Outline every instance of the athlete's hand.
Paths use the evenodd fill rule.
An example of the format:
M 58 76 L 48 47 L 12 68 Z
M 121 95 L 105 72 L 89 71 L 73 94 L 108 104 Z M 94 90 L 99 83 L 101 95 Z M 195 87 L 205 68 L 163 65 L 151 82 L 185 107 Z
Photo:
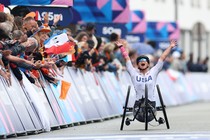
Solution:
M 115 42 L 115 43 L 119 48 L 123 46 L 124 46 L 125 42 L 126 41 L 121 39 Z
M 121 39 L 115 42 L 116 46 L 117 45 L 121 52 L 123 57 L 124 57 L 126 61 L 130 59 L 128 53 L 125 48 L 124 45 L 125 47 L 126 41 Z

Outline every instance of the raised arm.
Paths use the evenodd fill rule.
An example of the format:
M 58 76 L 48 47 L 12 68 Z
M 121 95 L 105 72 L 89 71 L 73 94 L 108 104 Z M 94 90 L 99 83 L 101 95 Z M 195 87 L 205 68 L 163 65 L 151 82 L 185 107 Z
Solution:
M 119 48 L 122 54 L 122 55 L 126 62 L 130 60 L 130 58 L 127 51 L 126 50 L 124 46 L 125 42 L 124 40 L 118 40 L 120 41 L 116 41 L 115 43 Z
M 175 40 L 171 40 L 173 41 L 170 41 L 170 45 L 169 46 L 162 54 L 159 59 L 163 61 L 164 61 L 171 51 L 173 47 L 174 48 L 176 45 L 177 44 Z

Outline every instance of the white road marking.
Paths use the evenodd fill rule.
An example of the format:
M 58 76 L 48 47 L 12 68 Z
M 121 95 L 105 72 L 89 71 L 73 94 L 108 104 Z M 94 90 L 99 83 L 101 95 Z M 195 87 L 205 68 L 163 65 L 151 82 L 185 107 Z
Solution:
M 33 138 L 31 139 L 30 137 L 30 140 L 101 140 L 105 139 L 112 140 L 116 139 L 117 140 L 128 140 L 132 139 L 141 140 L 152 140 L 150 139 L 163 140 L 179 139 L 194 140 L 202 139 L 206 140 L 210 140 L 210 134 L 205 133 L 203 134 L 196 134 L 192 133 L 182 134 L 178 134 L 174 133 L 176 134 L 170 134 L 162 135 L 164 134 L 146 135 L 122 135 L 104 136 L 92 136 L 74 137 L 51 137 Z

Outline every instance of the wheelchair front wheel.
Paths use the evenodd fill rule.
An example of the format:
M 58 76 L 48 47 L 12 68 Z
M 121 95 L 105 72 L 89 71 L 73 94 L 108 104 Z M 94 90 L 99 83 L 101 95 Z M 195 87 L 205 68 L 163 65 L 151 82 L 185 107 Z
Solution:
M 145 130 L 148 130 L 148 88 L 146 84 L 145 85 Z
M 129 84 L 126 98 L 123 114 L 122 119 L 121 126 L 120 130 L 123 130 L 123 128 L 125 120 L 127 107 L 129 99 L 130 91 L 131 87 Z
M 171 129 L 170 128 L 168 120 L 166 111 L 165 107 L 161 93 L 159 85 L 156 85 L 156 86 L 158 93 L 160 102 L 162 109 L 164 117 L 166 123 L 167 129 Z

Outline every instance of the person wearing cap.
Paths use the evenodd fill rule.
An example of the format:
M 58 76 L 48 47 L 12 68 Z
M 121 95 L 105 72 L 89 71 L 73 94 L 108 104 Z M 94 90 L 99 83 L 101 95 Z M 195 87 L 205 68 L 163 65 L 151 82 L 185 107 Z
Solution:
M 51 31 L 50 27 L 47 25 L 43 25 L 41 26 L 40 26 L 38 30 L 32 35 L 37 41 L 39 45 L 38 51 L 44 56 L 44 41 L 48 39 L 49 38 L 49 34 Z
M 150 69 L 150 61 L 148 57 L 144 55 L 139 56 L 136 60 L 136 62 L 138 69 L 134 68 L 134 67 L 131 62 L 130 58 L 127 52 L 123 46 L 124 42 L 125 41 L 122 40 L 115 42 L 118 47 L 119 47 L 124 58 L 126 62 L 126 66 L 127 70 L 131 77 L 132 82 L 136 93 L 136 99 L 138 100 L 145 97 L 145 84 L 147 84 L 148 90 L 148 98 L 151 103 L 152 101 L 152 104 L 155 108 L 155 98 L 156 100 L 155 93 L 155 89 L 157 77 L 163 66 L 163 64 L 166 58 L 169 54 L 173 47 L 174 48 L 176 45 L 176 41 L 172 40 L 170 43 L 169 47 L 163 52 L 158 61 L 157 64 Z

